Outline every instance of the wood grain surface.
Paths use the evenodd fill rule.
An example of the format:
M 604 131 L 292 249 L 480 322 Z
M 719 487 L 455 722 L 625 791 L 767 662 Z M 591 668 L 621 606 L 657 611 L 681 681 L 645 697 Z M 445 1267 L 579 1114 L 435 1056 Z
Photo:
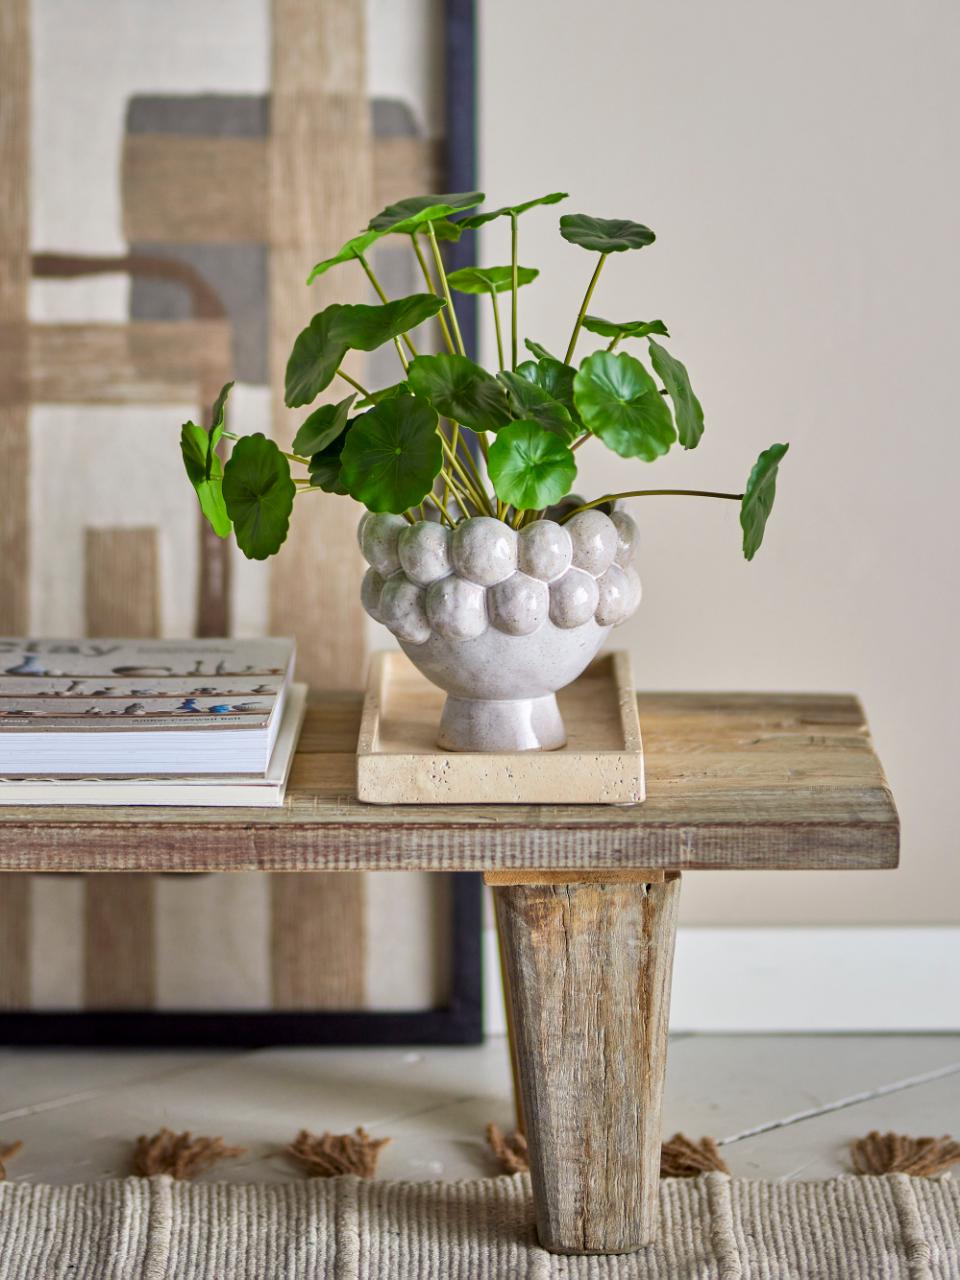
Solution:
M 273 435 L 285 449 L 308 410 L 292 412 L 284 405 L 285 368 L 295 337 L 312 315 L 331 303 L 367 302 L 369 286 L 359 266 L 328 273 L 308 288 L 304 282 L 312 264 L 358 231 L 371 215 L 372 175 L 369 102 L 366 93 L 364 9 L 352 0 L 329 0 L 318 6 L 311 0 L 272 0 L 272 91 L 271 96 L 269 280 L 271 309 L 269 341 Z M 299 677 L 325 688 L 357 688 L 365 671 L 365 620 L 358 593 L 363 567 L 356 539 L 356 505 L 341 497 L 315 492 L 298 497 L 283 552 L 270 566 L 270 629 L 273 634 L 297 636 Z M 339 400 L 350 390 L 338 379 L 319 400 Z
M 83 978 L 84 1007 L 91 1009 L 118 1009 L 141 1010 L 153 1008 L 156 998 L 156 880 L 150 875 L 127 875 L 118 873 L 87 878 L 84 883 Z
M 46 324 L 33 326 L 30 335 L 30 395 L 33 402 L 57 404 L 198 404 L 202 393 L 215 383 L 218 388 L 228 377 L 232 365 L 230 324 L 225 320 L 188 320 L 184 321 L 139 321 L 134 323 Z
M 91 636 L 154 637 L 160 635 L 160 575 L 158 531 L 155 527 L 127 528 L 88 528 L 84 532 L 84 552 L 86 635 Z
M 111 874 L 84 878 L 83 969 L 84 1006 L 102 1009 L 148 1009 L 154 1005 L 156 993 L 156 880 L 148 875 Z M 90 637 L 156 637 L 162 632 L 156 528 L 86 528 L 84 539 L 85 633 Z
M 31 993 L 32 891 L 31 876 L 24 874 L 15 874 L 4 878 L 0 891 L 0 1010 L 23 1008 L 29 1006 Z
M 671 977 L 680 883 L 676 874 L 659 883 L 516 886 L 495 888 L 494 895 L 512 1013 L 511 1030 L 529 1153 L 538 1235 L 545 1248 L 560 1253 L 623 1253 L 649 1243 L 656 1233 L 661 1135 L 661 1104 L 666 1058 Z
M 29 566 L 28 505 L 29 444 L 27 368 L 29 363 L 27 297 L 30 275 L 29 216 L 30 138 L 30 0 L 5 0 L 0 7 L 0 247 L 0 631 L 9 635 L 29 630 Z
M 271 0 L 272 72 L 268 176 L 270 322 L 269 347 L 272 433 L 284 449 L 307 411 L 292 414 L 284 404 L 285 367 L 294 339 L 313 314 L 330 303 L 366 302 L 368 285 L 359 267 L 323 276 L 311 289 L 304 284 L 311 265 L 333 245 L 335 250 L 371 217 L 372 176 L 370 107 L 366 87 L 364 7 L 353 0 Z M 366 660 L 365 621 L 358 595 L 362 564 L 355 534 L 355 505 L 341 497 L 317 492 L 298 498 L 284 552 L 270 567 L 270 632 L 296 636 L 298 674 L 316 687 L 351 688 L 361 683 Z M 366 982 L 364 878 L 348 876 L 338 885 L 306 876 L 271 886 L 272 973 L 275 1002 L 289 1006 L 343 1007 L 362 1004 Z M 342 399 L 345 385 L 338 380 L 321 399 Z M 323 970 L 333 963 L 329 979 Z
M 30 78 L 31 56 L 29 0 L 5 0 L 0 6 L 0 253 L 0 632 L 7 635 L 29 631 L 29 521 L 28 506 L 30 457 L 28 407 L 29 338 L 27 304 L 30 269 Z M 9 877 L 0 893 L 0 1009 L 25 1007 L 30 1000 L 31 882 L 28 875 Z
M 849 695 L 648 693 L 637 699 L 646 752 L 647 800 L 639 806 L 554 805 L 371 806 L 355 800 L 356 746 L 362 701 L 360 693 L 315 694 L 307 716 L 285 807 L 273 810 L 0 808 L 0 867 L 13 870 L 232 870 L 488 870 L 514 868 L 882 869 L 898 865 L 899 819 L 857 699 Z
M 123 146 L 124 232 L 130 243 L 257 243 L 269 240 L 269 141 L 258 138 L 201 137 L 140 133 L 126 135 Z M 409 196 L 411 192 L 445 189 L 442 179 L 442 144 L 435 140 L 402 135 L 370 139 L 373 195 L 363 214 L 363 222 L 377 209 Z M 298 281 L 302 285 L 307 272 L 303 270 Z M 243 191 L 243 200 L 235 198 L 238 191 Z
M 270 956 L 272 1004 L 275 1009 L 358 1009 L 366 1003 L 367 968 L 363 882 L 360 876 L 308 875 L 277 875 L 270 877 Z

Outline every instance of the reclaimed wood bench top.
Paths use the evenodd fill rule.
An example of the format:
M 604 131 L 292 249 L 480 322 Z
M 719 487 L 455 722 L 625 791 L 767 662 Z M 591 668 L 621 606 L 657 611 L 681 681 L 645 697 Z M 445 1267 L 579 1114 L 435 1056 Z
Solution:
M 0 807 L 0 870 L 181 872 L 243 870 L 456 870 L 641 868 L 662 869 L 882 869 L 898 865 L 899 819 L 857 699 L 848 695 L 647 693 L 638 697 L 647 771 L 647 800 L 639 806 L 561 805 L 480 805 L 382 806 L 359 803 L 355 797 L 355 749 L 363 701 L 361 693 L 318 694 L 311 699 L 285 806 L 276 809 L 40 807 Z

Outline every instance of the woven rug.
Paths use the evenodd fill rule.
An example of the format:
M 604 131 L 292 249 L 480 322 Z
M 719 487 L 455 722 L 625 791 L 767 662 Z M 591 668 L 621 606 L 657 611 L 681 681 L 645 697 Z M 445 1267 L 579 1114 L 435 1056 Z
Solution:
M 710 1172 L 695 1179 L 664 1179 L 661 1184 L 662 1231 L 658 1244 L 628 1257 L 554 1257 L 538 1247 L 533 1230 L 529 1178 L 525 1175 L 452 1183 L 403 1183 L 345 1178 L 255 1185 L 174 1182 L 165 1177 L 57 1187 L 0 1182 L 0 1277 L 4 1280 L 554 1280 L 950 1280 L 960 1278 L 960 1182 L 905 1177 L 846 1177 L 824 1182 L 758 1182 Z

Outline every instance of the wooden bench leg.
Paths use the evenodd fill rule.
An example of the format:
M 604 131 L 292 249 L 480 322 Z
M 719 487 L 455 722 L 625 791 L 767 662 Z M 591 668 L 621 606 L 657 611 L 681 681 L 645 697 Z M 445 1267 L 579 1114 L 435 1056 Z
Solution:
M 549 1251 L 571 1254 L 628 1252 L 651 1242 L 656 1234 L 661 1133 L 661 1105 L 666 1053 L 670 990 L 680 875 L 661 875 L 658 882 L 611 876 L 610 880 L 543 884 L 494 882 L 497 918 L 512 1010 L 512 1024 L 540 1242 Z

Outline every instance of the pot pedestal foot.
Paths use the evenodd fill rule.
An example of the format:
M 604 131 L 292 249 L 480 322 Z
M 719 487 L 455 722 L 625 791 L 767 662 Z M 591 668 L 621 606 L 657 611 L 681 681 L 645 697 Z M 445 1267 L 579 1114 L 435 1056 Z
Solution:
M 446 697 L 441 718 L 438 745 L 449 750 L 484 752 L 511 752 L 527 750 L 554 750 L 566 745 L 566 734 L 555 696 L 551 694 L 540 698 L 509 700 L 486 700 L 462 698 L 451 695 Z

